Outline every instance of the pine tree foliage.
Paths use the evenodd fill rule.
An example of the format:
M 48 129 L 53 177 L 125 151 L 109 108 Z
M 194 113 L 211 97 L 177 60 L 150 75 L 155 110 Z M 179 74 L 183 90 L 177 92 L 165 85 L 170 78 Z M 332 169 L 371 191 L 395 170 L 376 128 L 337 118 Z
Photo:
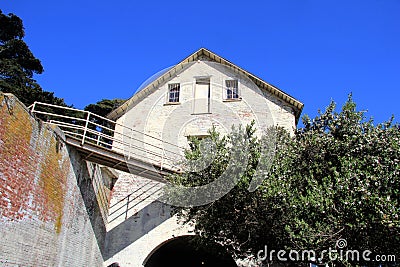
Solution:
M 34 74 L 41 74 L 44 70 L 40 60 L 35 57 L 24 40 L 25 33 L 22 20 L 17 16 L 13 14 L 4 15 L 0 9 L 0 91 L 13 94 L 27 106 L 36 101 L 65 106 L 67 106 L 62 98 L 55 97 L 53 92 L 44 91 L 34 78 Z

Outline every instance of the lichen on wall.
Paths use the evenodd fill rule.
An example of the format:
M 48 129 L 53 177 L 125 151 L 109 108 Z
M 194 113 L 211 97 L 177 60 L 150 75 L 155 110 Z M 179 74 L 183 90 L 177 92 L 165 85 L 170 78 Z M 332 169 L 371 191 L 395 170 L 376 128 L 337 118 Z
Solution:
M 79 176 L 86 166 L 86 162 L 82 160 L 77 152 L 67 149 L 64 137 L 58 128 L 53 129 L 30 114 L 26 107 L 13 96 L 0 92 L 0 238 L 0 266 L 102 266 L 103 260 L 101 253 L 101 247 L 102 237 L 96 236 L 85 206 L 82 194 L 77 182 Z
M 61 230 L 62 220 L 66 186 L 66 178 L 70 170 L 68 162 L 63 156 L 58 147 L 60 141 L 53 137 L 51 137 L 44 161 L 42 164 L 42 169 L 39 182 L 40 190 L 43 195 L 40 199 L 43 201 L 45 209 L 42 212 L 43 219 L 47 220 L 51 220 L 55 222 L 55 229 L 58 234 Z
M 2 215 L 2 220 L 22 220 L 26 215 L 29 218 L 38 217 L 41 221 L 46 222 L 53 221 L 56 232 L 60 233 L 65 191 L 66 176 L 69 174 L 69 165 L 67 160 L 63 157 L 59 147 L 60 142 L 55 134 L 42 125 L 38 127 L 41 122 L 34 120 L 27 112 L 23 106 L 15 104 L 15 100 L 9 97 L 2 95 L 0 100 L 1 104 L 0 115 L 0 139 L 2 140 L 0 153 L 3 184 L 5 187 L 1 192 L 2 201 L 8 202 L 7 208 L 1 209 Z M 40 179 L 35 178 L 40 169 Z M 33 124 L 35 127 L 35 135 Z
M 33 206 L 31 201 L 32 197 L 31 193 L 34 189 L 34 179 L 32 179 L 35 174 L 35 167 L 39 162 L 34 152 L 31 148 L 30 143 L 32 132 L 32 122 L 22 105 L 15 105 L 15 100 L 0 94 L 0 179 L 0 202 L 1 206 L 0 213 L 0 220 L 21 220 L 26 216 L 30 217 L 33 215 L 29 211 Z

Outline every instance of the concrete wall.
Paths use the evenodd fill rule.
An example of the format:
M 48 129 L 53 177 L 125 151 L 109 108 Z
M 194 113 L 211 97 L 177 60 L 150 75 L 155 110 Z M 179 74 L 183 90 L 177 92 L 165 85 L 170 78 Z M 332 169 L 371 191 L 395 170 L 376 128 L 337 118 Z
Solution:
M 106 229 L 105 225 L 108 203 L 105 199 L 109 198 L 109 192 L 106 188 L 103 176 L 95 175 L 96 168 L 79 157 L 78 153 L 72 149 L 67 148 L 62 135 L 57 129 L 53 129 L 31 116 L 24 106 L 12 95 L 5 95 L 0 92 L 0 254 L 0 266 L 102 266 L 103 262 L 102 251 Z

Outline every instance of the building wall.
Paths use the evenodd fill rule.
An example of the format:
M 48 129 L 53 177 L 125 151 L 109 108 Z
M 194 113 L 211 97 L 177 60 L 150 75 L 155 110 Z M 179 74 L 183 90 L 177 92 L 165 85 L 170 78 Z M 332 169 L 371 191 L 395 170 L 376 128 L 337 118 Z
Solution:
M 94 177 L 93 166 L 80 158 L 78 153 L 72 149 L 66 147 L 62 134 L 57 129 L 53 129 L 31 116 L 24 106 L 12 95 L 5 95 L 0 92 L 0 253 L 0 266 L 102 266 L 103 262 L 102 254 L 105 232 L 105 218 L 101 217 L 102 211 L 106 214 L 108 203 L 98 202 L 96 196 L 101 193 L 110 195 L 100 184 L 104 183 L 101 176 Z
M 130 266 L 135 267 L 143 266 L 148 256 L 157 249 L 161 243 L 179 236 L 189 235 L 193 235 L 193 227 L 187 224 L 185 225 L 179 223 L 176 217 L 171 216 L 171 207 L 157 200 L 164 184 L 126 173 L 121 172 L 118 180 L 113 189 L 113 196 L 111 200 L 108 220 L 106 242 L 106 249 L 104 255 L 105 267 L 117 261 L 121 266 L 128 267 Z
M 207 135 L 207 131 L 213 126 L 222 134 L 228 133 L 233 125 L 240 125 L 245 126 L 254 120 L 258 129 L 257 134 L 261 135 L 266 128 L 273 125 L 280 125 L 293 132 L 295 126 L 295 118 L 291 109 L 281 101 L 268 93 L 262 91 L 251 81 L 226 67 L 216 63 L 199 61 L 187 65 L 179 74 L 150 92 L 144 92 L 143 97 L 137 99 L 132 108 L 118 119 L 117 132 L 116 137 L 121 138 L 126 145 L 114 143 L 113 148 L 128 153 L 132 156 L 151 161 L 157 164 L 173 165 L 183 157 L 182 148 L 188 147 L 187 136 L 196 135 Z M 108 220 L 106 243 L 106 258 L 105 266 L 114 262 L 118 262 L 123 266 L 143 266 L 147 258 L 162 244 L 175 237 L 193 234 L 193 226 L 179 224 L 176 217 L 172 217 L 170 213 L 171 207 L 157 200 L 164 184 L 126 173 L 121 173 L 113 189 Z M 211 95 L 211 114 L 193 114 L 194 92 L 196 77 L 210 77 Z M 242 99 L 238 101 L 224 101 L 223 92 L 225 79 L 239 79 L 239 88 Z M 171 105 L 167 103 L 168 83 L 180 83 L 180 104 Z M 131 131 L 123 126 L 137 130 L 138 132 Z M 163 154 L 167 159 L 156 156 Z M 246 263 L 237 264 L 244 267 Z M 145 133 L 150 136 L 144 136 L 140 133 Z M 155 148 L 162 146 L 163 150 Z
M 295 117 L 290 107 L 276 97 L 267 92 L 261 90 L 248 78 L 218 63 L 206 61 L 191 62 L 177 75 L 155 89 L 151 89 L 147 92 L 143 92 L 143 97 L 137 100 L 131 108 L 117 120 L 117 124 L 126 126 L 149 135 L 145 136 L 117 125 L 116 130 L 116 137 L 124 141 L 126 145 L 115 143 L 113 149 L 120 149 L 130 153 L 134 156 L 160 164 L 164 158 L 173 159 L 183 156 L 181 147 L 188 148 L 187 136 L 196 135 L 207 135 L 207 131 L 213 126 L 223 135 L 230 131 L 232 126 L 247 125 L 254 121 L 259 135 L 269 126 L 276 125 L 284 127 L 290 131 L 295 130 Z M 211 95 L 211 114 L 193 114 L 194 108 L 194 92 L 196 85 L 196 77 L 210 77 Z M 226 79 L 239 79 L 240 101 L 224 101 L 224 84 Z M 180 104 L 176 105 L 167 104 L 168 83 L 180 83 Z M 155 147 L 164 147 L 163 151 Z

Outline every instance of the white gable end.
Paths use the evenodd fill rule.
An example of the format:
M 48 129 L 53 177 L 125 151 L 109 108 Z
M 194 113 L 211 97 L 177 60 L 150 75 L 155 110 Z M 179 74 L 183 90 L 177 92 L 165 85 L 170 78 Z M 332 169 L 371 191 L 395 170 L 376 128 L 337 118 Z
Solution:
M 123 115 L 118 119 L 118 123 L 122 124 L 179 146 L 186 147 L 188 136 L 196 135 L 200 136 L 207 135 L 207 131 L 213 126 L 223 134 L 229 132 L 232 126 L 246 125 L 254 121 L 259 134 L 268 127 L 274 125 L 280 125 L 291 131 L 295 128 L 295 117 L 290 107 L 269 93 L 261 90 L 246 76 L 232 70 L 228 67 L 215 62 L 205 61 L 190 62 L 183 70 L 161 84 L 157 88 L 150 90 Z M 237 81 L 238 98 L 228 98 L 227 81 Z M 171 86 L 179 85 L 179 100 L 175 102 L 170 102 L 170 91 Z

